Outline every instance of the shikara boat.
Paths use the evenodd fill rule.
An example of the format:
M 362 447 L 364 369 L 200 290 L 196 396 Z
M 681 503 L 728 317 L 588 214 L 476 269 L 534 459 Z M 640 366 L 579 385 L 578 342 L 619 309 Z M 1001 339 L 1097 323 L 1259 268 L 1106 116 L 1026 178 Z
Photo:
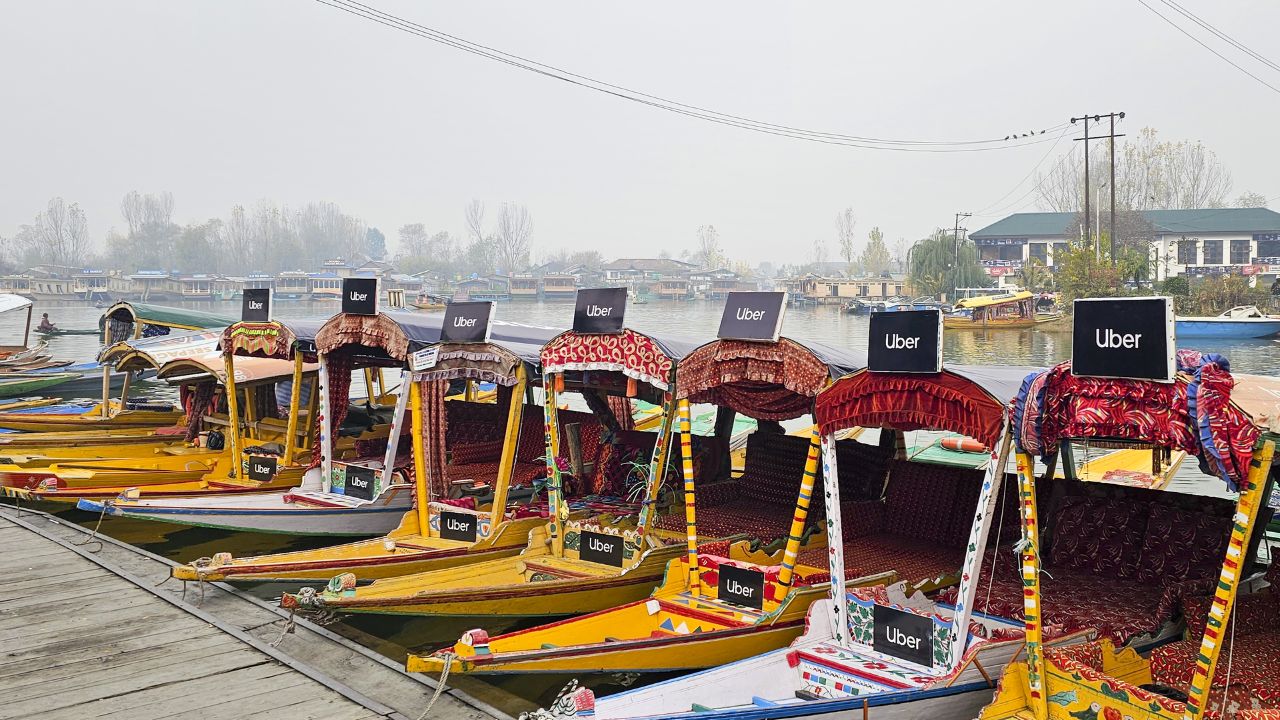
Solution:
M 1009 718 L 1142 718 L 1146 719 L 1270 717 L 1280 708 L 1273 676 L 1277 653 L 1274 590 L 1238 598 L 1239 590 L 1261 580 L 1255 554 L 1265 523 L 1266 488 L 1272 483 L 1275 438 L 1275 397 L 1249 386 L 1280 385 L 1275 378 L 1232 377 L 1219 357 L 1179 352 L 1179 375 L 1174 383 L 1074 377 L 1068 363 L 1029 380 L 1014 409 L 1013 435 L 1018 448 L 1020 492 L 1023 499 L 1023 534 L 1020 579 L 1027 654 L 1007 667 L 993 702 L 981 711 L 982 720 Z M 1196 456 L 1237 495 L 1224 518 L 1205 517 L 1199 507 L 1176 518 L 1152 505 L 1150 523 L 1173 530 L 1159 542 L 1143 544 L 1137 562 L 1139 573 L 1182 574 L 1171 602 L 1181 608 L 1186 630 L 1183 640 L 1174 635 L 1144 657 L 1103 628 L 1116 622 L 1117 592 L 1134 581 L 1111 578 L 1111 592 L 1094 591 L 1101 639 L 1072 648 L 1047 647 L 1042 639 L 1070 608 L 1071 596 L 1060 586 L 1065 579 L 1042 571 L 1042 564 L 1056 564 L 1059 548 L 1042 549 L 1040 509 L 1053 506 L 1031 470 L 1034 455 L 1052 456 L 1061 441 L 1093 436 L 1182 449 Z M 1116 501 L 1110 512 L 1113 523 L 1124 511 L 1142 511 L 1142 504 Z
M 1234 307 L 1216 316 L 1208 317 L 1179 316 L 1176 321 L 1176 332 L 1178 338 L 1210 338 L 1224 340 L 1254 339 L 1271 337 L 1280 334 L 1280 317 L 1267 315 L 1254 305 Z
M 119 301 L 108 307 L 99 321 L 104 346 L 109 346 L 125 340 L 167 335 L 176 331 L 192 331 L 224 328 L 236 322 L 238 318 L 201 311 L 125 301 Z
M 651 522 L 666 474 L 673 403 L 672 387 L 676 362 L 693 346 L 682 341 L 645 335 L 624 327 L 618 334 L 561 333 L 543 347 L 540 357 L 543 372 L 546 485 L 550 518 L 530 531 L 528 544 L 519 556 L 378 580 L 360 588 L 336 578 L 323 593 L 307 589 L 282 596 L 283 607 L 368 613 L 469 616 L 560 616 L 590 612 L 646 597 L 661 580 L 669 560 L 683 553 L 685 535 L 658 530 Z M 591 477 L 592 490 L 608 496 L 629 477 L 637 477 L 636 498 L 602 498 L 589 518 L 573 513 L 567 498 L 570 475 L 579 486 L 589 479 L 572 465 L 565 471 L 556 460 L 565 446 L 574 444 L 572 426 L 559 418 L 558 397 L 567 391 L 577 391 L 616 440 L 602 448 Z M 662 405 L 668 410 L 657 434 L 629 431 L 623 424 L 631 415 L 614 411 L 629 396 Z M 621 460 L 636 456 L 635 469 L 647 466 L 647 472 L 635 473 Z M 605 555 L 592 548 L 607 547 Z
M 812 413 L 813 398 L 835 375 L 865 365 L 861 358 L 834 349 L 781 338 L 770 342 L 721 339 L 690 352 L 677 367 L 676 393 L 679 403 L 684 474 L 685 517 L 668 515 L 659 522 L 660 529 L 682 522 L 687 531 L 686 556 L 670 561 L 664 581 L 650 597 L 586 616 L 493 637 L 474 629 L 450 649 L 425 657 L 410 655 L 408 669 L 486 674 L 525 672 L 671 671 L 709 667 L 784 646 L 802 632 L 808 605 L 827 594 L 827 543 L 818 531 L 823 505 L 810 517 L 810 499 L 819 466 L 819 445 L 816 427 L 807 438 L 782 435 L 779 423 Z M 738 413 L 754 418 L 760 426 L 748 441 L 745 473 L 736 479 L 718 478 L 707 462 L 707 487 L 699 493 L 695 479 L 689 425 L 689 402 L 709 402 L 720 407 L 723 428 Z M 841 480 L 862 495 L 879 497 L 885 478 L 885 456 L 868 463 Z M 859 585 L 890 582 L 898 577 L 891 565 L 860 564 L 851 582 Z M 697 537 L 736 533 L 747 534 L 768 545 L 757 551 L 747 542 L 698 545 Z M 875 448 L 847 443 L 840 449 L 865 461 L 875 456 Z
M 80 375 L 76 373 L 44 373 L 37 375 L 13 372 L 0 372 L 0 398 L 26 397 L 34 393 L 49 389 L 68 382 L 79 379 Z
M 107 512 L 114 515 L 229 529 L 311 535 L 348 536 L 378 535 L 406 525 L 403 517 L 421 490 L 413 480 L 429 467 L 438 486 L 436 498 L 447 501 L 447 486 L 440 468 L 446 448 L 429 443 L 440 462 L 416 452 L 425 446 L 424 423 L 432 437 L 444 432 L 445 394 L 451 381 L 465 376 L 469 361 L 476 377 L 465 380 L 468 386 L 500 377 L 514 381 L 521 370 L 521 357 L 486 344 L 440 348 L 441 320 L 407 313 L 371 315 L 336 314 L 317 331 L 315 342 L 321 374 L 329 380 L 321 383 L 322 423 L 318 436 L 323 457 L 330 457 L 323 444 L 334 434 L 328 423 L 344 421 L 348 377 L 372 371 L 379 378 L 385 368 L 396 369 L 401 375 L 388 441 L 360 450 L 359 456 L 319 463 L 306 473 L 302 487 L 285 494 L 263 493 L 223 498 L 113 500 Z M 402 538 L 407 552 L 395 553 L 382 541 L 308 553 L 313 571 L 343 568 L 341 558 L 375 566 L 392 555 L 438 554 L 456 563 L 469 544 L 431 536 L 429 531 Z M 447 352 L 447 361 L 428 382 L 414 383 L 408 365 L 413 353 L 429 349 Z M 229 329 L 223 345 L 230 352 L 277 352 L 275 345 L 264 346 L 254 339 L 260 332 L 242 323 Z M 553 331 L 525 326 L 503 325 L 503 331 L 527 357 L 532 357 Z M 474 520 L 482 513 L 424 500 L 417 504 L 440 524 L 441 518 Z M 515 554 L 528 539 L 526 535 L 504 538 L 495 556 Z M 248 567 L 286 572 L 278 563 L 259 564 L 255 557 Z M 300 570 L 298 563 L 307 561 L 294 556 L 283 567 Z M 495 466 L 486 483 L 492 488 L 499 468 Z M 236 564 L 223 555 L 218 557 L 221 565 Z M 518 408 L 524 399 L 524 387 L 516 398 Z M 494 529 L 487 524 L 479 542 Z M 499 413 L 489 413 L 489 421 L 497 421 Z M 483 542 L 480 547 L 490 551 L 492 543 Z M 396 557 L 392 567 L 409 558 Z M 357 488 L 357 479 L 371 487 Z M 461 397 L 476 395 L 469 389 Z
M 956 303 L 954 312 L 944 316 L 944 328 L 949 329 L 1023 329 L 1058 320 L 1062 317 L 1060 313 L 1038 313 L 1035 308 L 1036 300 L 1035 295 L 1027 290 L 1002 295 L 986 296 L 965 299 Z

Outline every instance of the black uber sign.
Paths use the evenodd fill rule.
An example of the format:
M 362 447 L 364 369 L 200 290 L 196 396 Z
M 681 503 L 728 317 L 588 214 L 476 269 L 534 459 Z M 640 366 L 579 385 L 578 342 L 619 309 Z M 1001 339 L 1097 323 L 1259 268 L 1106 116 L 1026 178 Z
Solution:
M 729 292 L 719 328 L 718 337 L 722 339 L 728 339 L 775 342 L 779 339 L 786 293 L 778 292 Z
M 477 529 L 476 516 L 467 513 L 447 512 L 440 512 L 441 537 L 447 539 L 474 542 L 477 537 Z
M 277 471 L 277 458 L 273 456 L 262 456 L 250 455 L 248 459 L 248 475 L 250 479 L 258 481 L 269 481 L 274 477 Z
M 762 609 L 763 601 L 765 577 L 762 572 L 725 565 L 721 565 L 718 569 L 719 576 L 717 590 L 718 599 L 758 610 Z
M 490 325 L 494 303 L 487 301 L 470 301 L 468 302 L 452 302 L 447 305 L 441 333 L 441 341 L 448 343 L 485 343 L 489 341 Z
M 1116 298 L 1082 299 L 1074 301 L 1072 356 L 1072 374 L 1078 376 L 1141 379 L 1168 382 L 1174 380 L 1175 362 L 1174 314 L 1171 299 L 1166 297 Z
M 347 496 L 365 500 L 372 500 L 375 480 L 375 471 L 369 468 L 347 465 L 344 494 Z
M 346 314 L 365 315 L 376 315 L 378 311 L 378 280 L 374 278 L 346 278 L 342 282 L 341 311 Z
M 873 609 L 874 630 L 872 647 L 875 651 L 920 665 L 927 667 L 933 667 L 933 621 L 929 618 L 887 607 L 876 605 Z
M 622 333 L 628 292 L 626 288 L 598 288 L 577 290 L 575 311 L 572 330 L 582 334 L 617 334 Z
M 272 290 L 268 289 L 246 289 L 243 291 L 241 320 L 248 322 L 268 322 L 270 319 Z
M 868 369 L 874 372 L 937 373 L 942 370 L 942 319 L 940 310 L 928 310 L 883 312 L 871 314 L 869 323 Z
M 580 559 L 591 562 L 620 568 L 623 564 L 623 539 L 619 536 L 590 532 L 582 532 L 579 554 Z

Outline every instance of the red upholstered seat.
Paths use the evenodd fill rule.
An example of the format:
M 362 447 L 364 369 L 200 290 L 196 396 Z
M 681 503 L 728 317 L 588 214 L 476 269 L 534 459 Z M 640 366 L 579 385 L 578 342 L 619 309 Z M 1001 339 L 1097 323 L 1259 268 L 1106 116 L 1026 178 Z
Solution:
M 849 579 L 890 570 L 896 570 L 900 579 L 912 583 L 937 578 L 956 571 L 963 565 L 964 555 L 963 548 L 939 546 L 936 542 L 888 534 L 882 534 L 845 541 L 843 550 L 845 577 Z M 826 547 L 800 552 L 799 563 L 817 567 L 825 567 L 828 563 Z

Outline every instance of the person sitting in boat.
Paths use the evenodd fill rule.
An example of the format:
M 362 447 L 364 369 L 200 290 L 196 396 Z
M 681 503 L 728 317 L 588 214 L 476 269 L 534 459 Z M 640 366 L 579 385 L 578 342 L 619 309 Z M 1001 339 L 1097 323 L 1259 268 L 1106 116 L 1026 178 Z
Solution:
M 51 322 L 47 313 L 43 313 L 40 322 L 37 327 L 37 330 L 47 332 L 57 330 L 57 327 Z

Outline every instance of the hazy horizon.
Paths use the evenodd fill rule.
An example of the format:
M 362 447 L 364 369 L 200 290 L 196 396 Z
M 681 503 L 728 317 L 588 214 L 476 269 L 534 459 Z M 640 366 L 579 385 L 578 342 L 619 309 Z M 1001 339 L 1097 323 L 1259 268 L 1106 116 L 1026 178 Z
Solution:
M 994 152 L 939 154 L 877 151 L 806 142 L 717 125 L 605 96 L 398 32 L 309 0 L 167 3 L 156 0 L 98 3 L 8 3 L 0 33 L 0 59 L 8 69 L 8 110 L 0 115 L 6 162 L 0 236 L 10 237 L 57 195 L 84 208 L 96 251 L 110 228 L 123 228 L 119 200 L 129 191 L 172 192 L 179 224 L 226 216 L 233 205 L 269 199 L 294 207 L 325 199 L 384 232 L 394 253 L 397 228 L 410 222 L 463 235 L 463 206 L 471 200 L 521 203 L 532 213 L 535 259 L 556 250 L 599 250 L 608 258 L 658 255 L 694 246 L 699 225 L 713 224 L 729 257 L 750 263 L 806 261 L 816 238 L 826 239 L 829 259 L 837 257 L 835 215 L 852 205 L 860 244 L 874 225 L 882 228 L 890 247 L 952 224 L 955 211 L 989 212 L 966 221 L 973 231 L 1013 211 L 1035 210 L 1034 195 L 1005 209 L 1035 183 L 1018 183 L 1047 155 L 1043 170 L 1074 143 L 1068 140 Z M 1165 139 L 1202 140 L 1234 176 L 1233 198 L 1247 191 L 1278 197 L 1273 132 L 1280 96 L 1215 57 L 1137 3 L 1088 2 L 1071 8 L 1003 3 L 903 5 L 805 4 L 780 15 L 761 2 L 612 6 L 581 2 L 428 5 L 370 0 L 380 10 L 492 47 L 678 101 L 778 124 L 873 137 L 971 141 L 1058 126 L 1074 115 L 1126 111 L 1122 133 L 1154 126 Z M 1265 55 L 1271 29 L 1280 25 L 1280 4 L 1256 3 L 1186 3 L 1186 8 Z M 1280 76 L 1184 22 L 1205 41 L 1275 86 Z

